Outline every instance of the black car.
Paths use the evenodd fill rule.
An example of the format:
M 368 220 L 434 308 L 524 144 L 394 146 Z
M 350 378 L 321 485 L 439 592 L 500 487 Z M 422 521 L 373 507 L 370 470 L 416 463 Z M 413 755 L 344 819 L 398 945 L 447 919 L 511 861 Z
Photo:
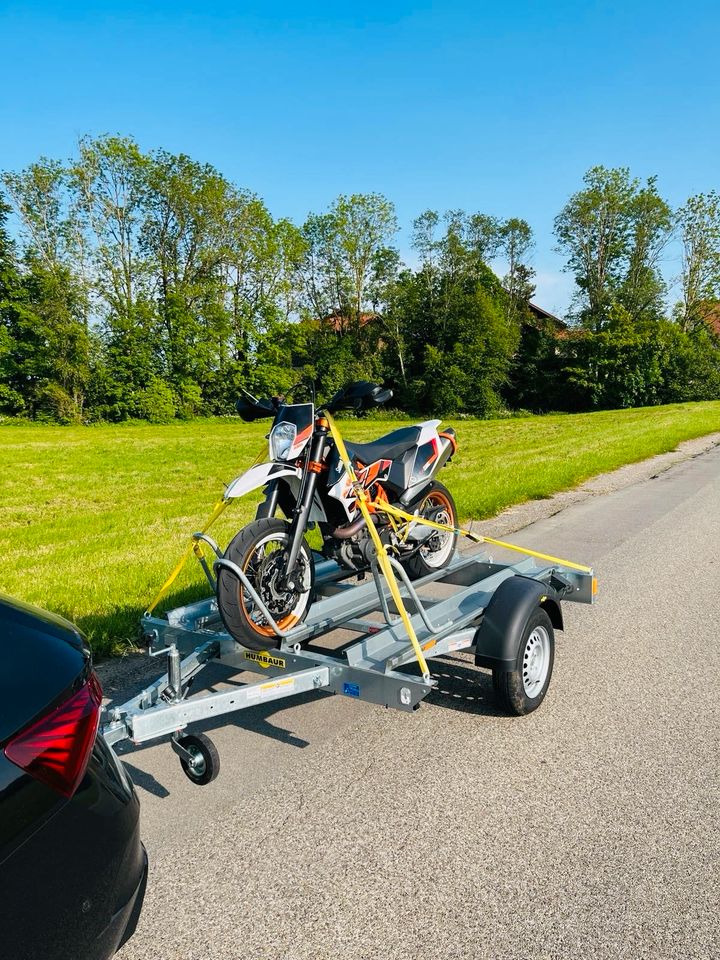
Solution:
M 134 931 L 142 905 L 147 875 L 147 859 L 139 834 L 139 803 L 129 776 L 98 732 L 102 693 L 87 644 L 72 623 L 37 609 L 0 596 L 0 958 L 13 960 L 103 960 L 113 955 Z

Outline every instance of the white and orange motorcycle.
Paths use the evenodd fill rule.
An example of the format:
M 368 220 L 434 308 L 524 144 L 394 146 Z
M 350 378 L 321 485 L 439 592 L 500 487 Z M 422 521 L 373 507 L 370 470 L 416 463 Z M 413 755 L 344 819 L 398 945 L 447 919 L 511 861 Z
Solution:
M 322 535 L 322 555 L 349 571 L 361 573 L 369 569 L 376 550 L 357 502 L 358 488 L 349 477 L 332 436 L 327 415 L 342 409 L 366 409 L 388 402 L 393 392 L 371 382 L 359 381 L 344 386 L 326 405 L 317 409 L 314 401 L 288 403 L 283 396 L 261 401 L 247 394 L 236 407 L 245 421 L 271 418 L 268 462 L 255 465 L 228 486 L 224 497 L 231 500 L 263 486 L 265 495 L 254 520 L 238 532 L 228 545 L 223 557 L 241 569 L 279 627 L 286 631 L 304 620 L 313 600 L 314 559 L 305 534 L 316 524 Z M 457 443 L 453 428 L 438 430 L 441 421 L 433 420 L 400 428 L 370 443 L 344 442 L 359 485 L 370 504 L 378 535 L 414 580 L 448 565 L 457 544 L 457 513 L 452 495 L 435 477 L 456 451 Z M 279 638 L 237 577 L 226 569 L 219 570 L 217 584 L 218 607 L 226 628 L 237 641 L 250 649 L 261 650 L 277 646 Z M 454 529 L 438 529 L 412 521 L 414 515 Z M 383 503 L 398 508 L 406 519 L 383 511 Z

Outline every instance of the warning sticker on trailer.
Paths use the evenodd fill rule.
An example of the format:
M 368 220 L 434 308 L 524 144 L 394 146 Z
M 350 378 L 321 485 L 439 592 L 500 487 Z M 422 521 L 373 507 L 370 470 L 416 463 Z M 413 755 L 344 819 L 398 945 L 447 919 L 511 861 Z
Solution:
M 266 651 L 245 651 L 244 658 L 257 663 L 262 667 L 266 669 L 272 666 L 280 669 L 284 669 L 286 665 L 286 660 L 278 656 L 272 655 Z
M 454 651 L 468 647 L 472 645 L 472 640 L 466 637 L 462 637 L 457 639 L 448 641 L 448 652 Z
M 295 687 L 295 678 L 288 677 L 253 686 L 252 685 L 247 688 L 247 697 L 250 699 L 260 699 L 271 696 L 273 692 L 279 689 L 289 692 Z

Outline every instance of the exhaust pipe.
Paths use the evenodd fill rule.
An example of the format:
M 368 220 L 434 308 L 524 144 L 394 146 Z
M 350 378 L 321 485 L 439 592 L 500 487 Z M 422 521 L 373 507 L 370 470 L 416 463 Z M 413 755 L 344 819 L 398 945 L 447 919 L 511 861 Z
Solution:
M 333 537 L 342 540 L 351 538 L 357 535 L 365 525 L 365 519 L 361 516 L 358 520 L 346 525 L 337 527 L 337 528 L 331 532 Z

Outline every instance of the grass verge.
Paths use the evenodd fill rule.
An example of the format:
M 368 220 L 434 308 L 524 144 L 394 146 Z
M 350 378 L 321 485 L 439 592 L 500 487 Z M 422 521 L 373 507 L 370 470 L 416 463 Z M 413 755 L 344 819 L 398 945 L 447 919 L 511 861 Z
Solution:
M 0 574 L 0 591 L 46 607 L 74 620 L 86 632 L 97 654 L 116 653 L 136 637 L 138 619 L 182 551 L 188 534 L 200 527 L 226 483 L 250 464 L 263 444 L 267 423 L 248 425 L 232 419 L 157 426 L 139 424 L 75 427 L 0 425 L 0 448 L 3 468 L 0 480 L 0 545 L 4 562 Z M 459 453 L 441 477 L 454 494 L 463 519 L 489 517 L 507 506 L 567 489 L 592 476 L 675 448 L 679 442 L 720 430 L 720 401 L 588 414 L 458 422 Z M 212 531 L 221 545 L 252 517 L 258 497 L 249 497 L 231 506 Z M 194 563 L 182 577 L 168 603 L 177 604 L 199 594 L 202 579 Z M 395 424 L 351 422 L 344 425 L 350 439 L 369 440 L 392 430 Z

